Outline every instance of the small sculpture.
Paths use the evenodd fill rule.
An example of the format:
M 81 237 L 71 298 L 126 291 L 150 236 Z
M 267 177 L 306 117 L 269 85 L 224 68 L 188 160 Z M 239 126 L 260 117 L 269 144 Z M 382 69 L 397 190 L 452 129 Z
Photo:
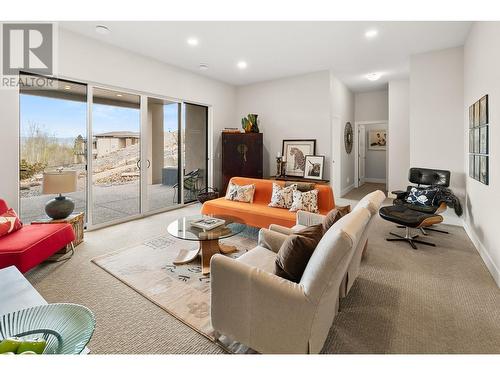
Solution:
M 242 121 L 242 127 L 246 133 L 259 133 L 258 122 L 258 115 L 256 114 L 248 114 L 248 116 L 243 118 L 242 117 L 241 123 Z

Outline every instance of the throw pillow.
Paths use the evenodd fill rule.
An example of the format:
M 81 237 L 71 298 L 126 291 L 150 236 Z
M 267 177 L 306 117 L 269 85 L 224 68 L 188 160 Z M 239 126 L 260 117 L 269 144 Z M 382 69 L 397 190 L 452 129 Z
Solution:
M 275 262 L 275 274 L 281 277 L 297 283 L 299 282 L 306 267 L 308 262 L 321 238 L 323 233 L 322 224 L 317 224 L 319 225 L 310 226 L 294 234 L 288 236 L 278 251 Z
M 255 191 L 255 184 L 246 185 L 242 186 L 230 182 L 228 186 L 225 198 L 229 200 L 251 203 L 253 202 L 253 198 Z
M 413 204 L 421 206 L 432 206 L 434 198 L 438 190 L 434 189 L 420 188 L 412 187 L 406 199 L 407 203 Z
M 317 188 L 307 192 L 293 191 L 293 202 L 290 211 L 294 212 L 301 210 L 315 213 L 319 213 L 318 204 L 318 192 Z
M 352 206 L 349 205 L 345 206 L 337 206 L 328 213 L 325 217 L 323 221 L 323 230 L 325 234 L 331 226 L 341 218 L 351 212 L 351 207 Z
M 11 208 L 4 213 L 0 216 L 0 237 L 11 233 L 18 230 L 23 226 L 17 215 L 15 211 Z
M 283 187 L 273 182 L 273 189 L 272 194 L 271 201 L 267 206 L 274 207 L 285 208 L 289 209 L 293 202 L 293 193 L 297 188 L 296 184 L 291 185 L 287 187 Z

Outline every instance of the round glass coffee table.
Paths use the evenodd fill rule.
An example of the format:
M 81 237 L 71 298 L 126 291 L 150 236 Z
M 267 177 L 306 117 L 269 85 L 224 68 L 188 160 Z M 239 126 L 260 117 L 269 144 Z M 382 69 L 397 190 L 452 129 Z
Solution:
M 180 239 L 190 241 L 199 241 L 199 249 L 190 250 L 182 249 L 176 258 L 173 262 L 176 265 L 189 263 L 201 255 L 202 274 L 206 274 L 210 273 L 210 260 L 213 255 L 218 253 L 227 254 L 237 251 L 236 247 L 220 243 L 219 240 L 234 236 L 242 232 L 245 228 L 243 222 L 237 218 L 231 216 L 219 215 L 208 216 L 204 215 L 191 216 L 181 217 L 169 224 L 167 229 L 169 234 Z M 204 218 L 214 218 L 224 220 L 224 224 L 210 230 L 201 229 L 191 225 L 195 222 Z

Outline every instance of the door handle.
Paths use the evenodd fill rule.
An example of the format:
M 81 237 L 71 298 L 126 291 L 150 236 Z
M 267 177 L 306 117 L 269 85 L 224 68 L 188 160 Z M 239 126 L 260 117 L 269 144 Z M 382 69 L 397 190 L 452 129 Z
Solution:
M 137 168 L 140 170 L 141 168 L 140 163 L 141 159 L 138 159 L 138 161 L 136 163 Z
M 147 159 L 147 168 L 149 169 L 151 165 L 151 163 L 149 159 Z

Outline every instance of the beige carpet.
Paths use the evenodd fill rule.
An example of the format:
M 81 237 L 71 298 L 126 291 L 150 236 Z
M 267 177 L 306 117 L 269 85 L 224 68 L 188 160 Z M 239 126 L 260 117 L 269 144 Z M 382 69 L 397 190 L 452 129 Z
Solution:
M 181 250 L 195 250 L 199 247 L 197 242 L 180 240 L 166 234 L 146 241 L 142 244 L 124 249 L 92 259 L 93 262 L 181 321 L 208 338 L 215 342 L 214 332 L 210 319 L 210 275 L 203 275 L 199 257 L 189 264 L 175 265 L 173 262 Z M 230 238 L 222 240 L 223 244 L 235 246 L 237 251 L 226 256 L 237 258 L 257 245 L 257 230 L 246 227 L 250 230 Z
M 428 239 L 439 244 L 436 248 L 422 247 L 415 251 L 405 244 L 385 242 L 386 234 L 395 227 L 377 217 L 370 238 L 368 255 L 362 264 L 361 273 L 349 295 L 342 301 L 340 313 L 336 316 L 323 351 L 327 353 L 500 353 L 500 292 L 475 249 L 462 228 L 449 226 L 450 235 L 432 233 Z M 164 235 L 169 222 L 179 216 L 199 213 L 199 205 L 87 233 L 85 242 L 77 247 L 75 256 L 69 262 L 43 265 L 27 274 L 28 279 L 49 302 L 71 302 L 84 304 L 93 310 L 97 318 L 97 327 L 89 346 L 93 353 L 224 353 L 221 348 L 91 262 L 92 258 L 123 248 L 141 244 L 148 239 Z

